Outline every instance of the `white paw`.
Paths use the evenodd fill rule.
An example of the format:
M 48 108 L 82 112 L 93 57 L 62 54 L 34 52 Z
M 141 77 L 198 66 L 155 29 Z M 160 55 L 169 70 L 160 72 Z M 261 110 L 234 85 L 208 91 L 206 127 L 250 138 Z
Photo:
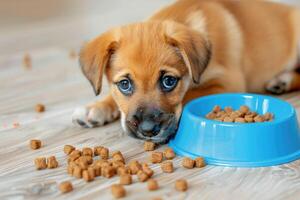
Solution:
M 72 120 L 74 124 L 79 125 L 86 128 L 90 128 L 98 126 L 102 126 L 106 124 L 107 123 L 114 121 L 118 116 L 118 111 L 112 112 L 111 111 L 111 110 L 106 108 L 88 107 L 78 107 L 80 108 L 76 108 L 72 116 Z
M 266 90 L 274 94 L 282 94 L 289 91 L 290 89 L 291 84 L 292 80 L 292 73 L 290 72 L 285 72 L 281 74 L 268 82 L 266 86 Z

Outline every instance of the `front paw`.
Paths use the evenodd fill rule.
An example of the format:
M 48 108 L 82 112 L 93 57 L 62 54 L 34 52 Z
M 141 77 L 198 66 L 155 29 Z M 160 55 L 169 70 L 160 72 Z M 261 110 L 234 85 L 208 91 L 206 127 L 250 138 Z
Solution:
M 101 126 L 105 125 L 105 124 L 113 121 L 118 118 L 118 111 L 113 112 L 109 109 L 104 107 L 105 108 L 101 108 L 90 106 L 86 106 L 88 107 L 80 107 L 75 109 L 72 116 L 72 120 L 74 124 L 87 128 L 93 128 L 91 127 Z

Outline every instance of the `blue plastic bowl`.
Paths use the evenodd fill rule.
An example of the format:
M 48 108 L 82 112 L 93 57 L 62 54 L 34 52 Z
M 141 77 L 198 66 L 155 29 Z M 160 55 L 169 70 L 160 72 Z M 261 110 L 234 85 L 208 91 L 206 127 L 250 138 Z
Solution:
M 246 94 L 235 93 L 231 94 L 221 94 L 208 96 L 196 99 L 188 103 L 184 108 L 179 125 L 178 131 L 175 137 L 170 140 L 169 144 L 177 154 L 194 158 L 200 156 L 205 158 L 207 164 L 234 167 L 257 167 L 277 165 L 293 161 L 300 158 L 300 133 L 295 109 L 288 103 L 282 100 L 268 96 L 252 94 Z M 240 105 L 245 105 L 249 106 L 251 110 L 263 114 L 270 112 L 274 114 L 275 118 L 272 122 L 252 123 L 234 123 L 222 122 L 206 119 L 205 115 L 212 110 L 215 105 L 219 105 L 223 108 L 230 105 L 233 109 L 239 109 Z

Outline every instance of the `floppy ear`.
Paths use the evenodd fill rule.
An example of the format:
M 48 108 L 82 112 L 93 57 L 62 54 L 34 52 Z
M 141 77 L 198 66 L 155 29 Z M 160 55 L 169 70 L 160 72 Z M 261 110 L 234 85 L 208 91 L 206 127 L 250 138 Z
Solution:
M 80 54 L 79 62 L 83 73 L 89 81 L 93 87 L 95 94 L 98 96 L 101 90 L 103 73 L 105 69 L 109 63 L 110 58 L 114 51 L 116 50 L 118 43 L 111 32 L 106 32 L 97 38 L 88 43 L 81 49 Z
M 199 84 L 201 75 L 208 65 L 211 57 L 211 46 L 208 40 L 200 33 L 196 31 L 182 25 L 178 24 L 174 22 L 165 22 L 165 38 L 167 43 L 174 46 L 179 53 L 187 67 L 190 75 L 194 83 Z

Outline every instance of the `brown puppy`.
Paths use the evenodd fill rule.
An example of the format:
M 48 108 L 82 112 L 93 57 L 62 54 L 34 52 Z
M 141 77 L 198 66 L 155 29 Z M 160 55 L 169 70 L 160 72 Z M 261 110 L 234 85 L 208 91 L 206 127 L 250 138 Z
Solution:
M 297 71 L 300 55 L 300 15 L 296 9 L 286 6 L 268 2 L 256 1 L 188 0 L 180 0 L 158 12 L 147 21 L 115 28 L 110 30 L 88 43 L 81 51 L 80 62 L 83 72 L 92 85 L 96 94 L 100 93 L 104 73 L 110 85 L 110 94 L 103 100 L 82 108 L 76 109 L 73 116 L 73 121 L 85 127 L 99 126 L 116 119 L 121 115 L 122 128 L 128 133 L 141 139 L 151 140 L 158 143 L 164 143 L 175 133 L 183 105 L 190 100 L 204 95 L 227 92 L 262 92 L 266 89 L 274 93 L 281 93 L 300 89 L 300 75 Z

